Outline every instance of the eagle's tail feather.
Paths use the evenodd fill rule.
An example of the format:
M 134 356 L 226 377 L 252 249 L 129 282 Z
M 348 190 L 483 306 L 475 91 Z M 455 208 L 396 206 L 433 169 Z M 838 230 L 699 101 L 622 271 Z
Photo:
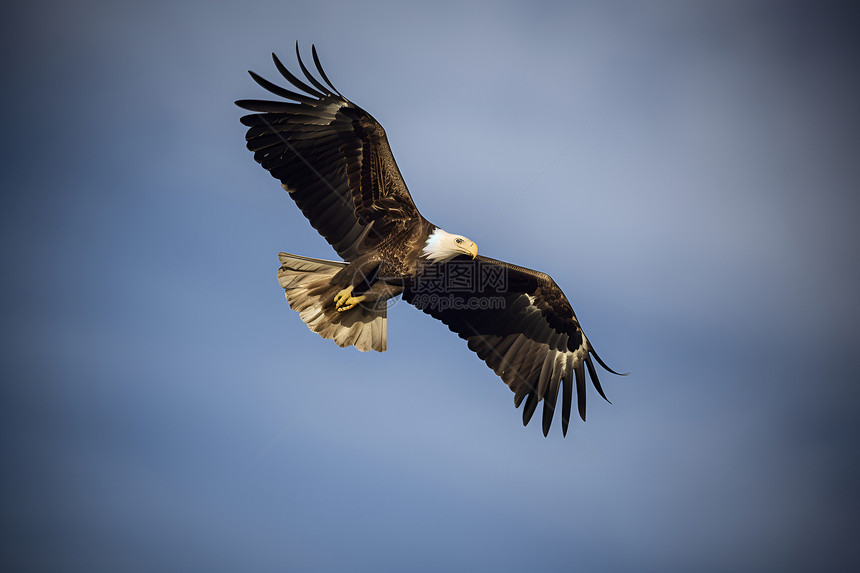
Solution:
M 354 346 L 361 351 L 377 350 L 381 352 L 387 349 L 387 323 L 386 308 L 374 309 L 359 305 L 345 312 L 337 312 L 333 299 L 342 287 L 331 284 L 331 280 L 347 263 L 308 258 L 281 252 L 279 256 L 281 265 L 278 271 L 278 278 L 291 308 L 299 313 L 300 317 L 312 331 L 327 339 L 331 339 L 341 347 Z

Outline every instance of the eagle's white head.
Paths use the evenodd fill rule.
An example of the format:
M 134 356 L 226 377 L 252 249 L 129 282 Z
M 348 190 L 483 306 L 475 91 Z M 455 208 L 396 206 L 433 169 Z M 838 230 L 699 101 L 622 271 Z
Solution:
M 440 228 L 436 228 L 428 237 L 421 254 L 432 262 L 445 262 L 459 255 L 468 255 L 473 259 L 478 255 L 478 247 L 474 242 L 462 236 L 448 233 Z

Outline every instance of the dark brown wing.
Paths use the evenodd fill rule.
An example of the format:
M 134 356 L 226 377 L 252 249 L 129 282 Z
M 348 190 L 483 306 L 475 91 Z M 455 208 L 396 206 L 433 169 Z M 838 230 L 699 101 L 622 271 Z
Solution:
M 295 92 L 276 85 L 251 72 L 251 76 L 258 84 L 286 101 L 240 100 L 235 103 L 244 109 L 258 113 L 242 117 L 240 122 L 249 127 L 246 136 L 248 149 L 254 152 L 254 159 L 279 180 L 311 223 L 346 261 L 354 260 L 363 249 L 369 249 L 409 222 L 420 217 L 392 154 L 383 128 L 372 116 L 339 94 L 328 79 L 319 62 L 315 48 L 312 49 L 314 63 L 324 83 L 313 76 L 301 60 L 297 44 L 296 49 L 300 67 L 309 84 L 290 73 L 273 53 L 274 63 L 285 79 L 302 93 Z
M 570 303 L 555 282 L 546 274 L 481 256 L 474 261 L 460 257 L 443 264 L 427 266 L 423 275 L 413 280 L 404 291 L 403 299 L 444 323 L 468 342 L 468 346 L 515 392 L 514 403 L 517 409 L 524 400 L 523 423 L 528 424 L 539 402 L 543 400 L 543 434 L 547 435 L 553 418 L 560 386 L 562 390 L 562 431 L 565 436 L 568 428 L 575 380 L 579 414 L 585 421 L 586 405 L 586 367 L 597 392 L 606 399 L 591 358 L 616 375 L 597 355 L 580 327 Z

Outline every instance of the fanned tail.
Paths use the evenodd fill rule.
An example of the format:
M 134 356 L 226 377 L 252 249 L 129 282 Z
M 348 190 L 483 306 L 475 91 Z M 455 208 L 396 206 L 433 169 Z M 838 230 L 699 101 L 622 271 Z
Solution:
M 347 263 L 308 258 L 281 252 L 279 256 L 281 265 L 278 271 L 278 278 L 291 308 L 299 313 L 300 317 L 312 331 L 327 339 L 331 339 L 341 347 L 354 346 L 361 351 L 375 350 L 381 352 L 387 349 L 387 317 L 386 308 L 374 309 L 359 305 L 346 312 L 337 312 L 333 299 L 341 288 L 331 284 L 331 280 Z

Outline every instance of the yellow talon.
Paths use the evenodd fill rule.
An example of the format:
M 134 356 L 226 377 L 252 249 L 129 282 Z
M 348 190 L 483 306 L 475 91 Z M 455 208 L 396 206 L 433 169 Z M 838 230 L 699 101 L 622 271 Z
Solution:
M 340 308 L 350 297 L 353 290 L 353 286 L 348 286 L 348 287 L 338 292 L 333 299 L 336 307 L 339 311 Z
M 366 299 L 365 295 L 355 297 L 350 297 L 341 305 L 337 307 L 337 311 L 340 312 L 346 311 L 351 309 Z
M 364 295 L 356 297 L 351 296 L 354 288 L 353 286 L 349 286 L 336 294 L 334 298 L 335 305 L 338 312 L 348 311 L 366 299 Z

